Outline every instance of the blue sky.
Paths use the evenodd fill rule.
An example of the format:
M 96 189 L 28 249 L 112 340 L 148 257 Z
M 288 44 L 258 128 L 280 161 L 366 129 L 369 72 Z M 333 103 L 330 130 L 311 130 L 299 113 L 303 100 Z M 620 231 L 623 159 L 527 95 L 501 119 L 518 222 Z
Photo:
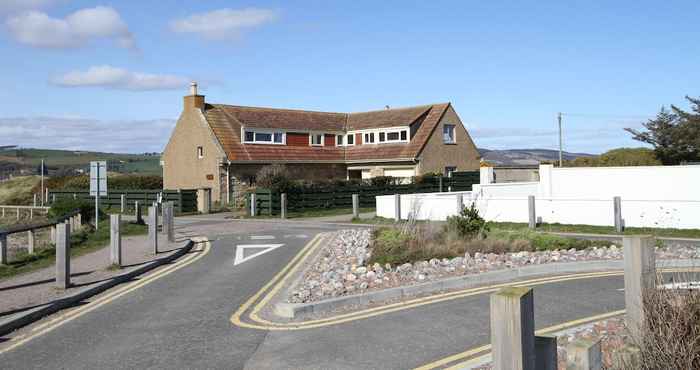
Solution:
M 132 1 L 6 0 L 0 1 L 0 71 L 3 87 L 0 91 L 0 143 L 40 147 L 138 152 L 162 150 L 180 111 L 188 80 L 197 79 L 209 102 L 347 112 L 451 101 L 479 147 L 496 149 L 519 148 L 557 148 L 556 112 L 565 111 L 565 150 L 596 153 L 619 146 L 638 146 L 622 128 L 637 127 L 663 105 L 676 104 L 685 108 L 684 95 L 700 96 L 700 84 L 697 16 L 700 12 L 700 1 L 613 1 L 442 1 L 341 1 L 276 2 L 140 0 Z

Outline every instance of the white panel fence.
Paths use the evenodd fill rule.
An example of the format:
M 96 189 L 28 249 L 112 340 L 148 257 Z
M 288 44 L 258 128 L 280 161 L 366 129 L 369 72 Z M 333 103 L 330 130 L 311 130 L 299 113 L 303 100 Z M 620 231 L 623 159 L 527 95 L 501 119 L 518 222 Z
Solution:
M 614 226 L 614 197 L 620 196 L 622 218 L 625 226 L 635 227 L 686 228 L 700 228 L 700 166 L 605 168 L 553 168 L 547 164 L 540 167 L 540 182 L 493 184 L 483 182 L 489 179 L 488 169 L 482 169 L 482 184 L 474 186 L 473 192 L 406 194 L 400 196 L 400 211 L 402 219 L 414 218 L 421 220 L 443 220 L 458 213 L 457 198 L 462 197 L 464 207 L 474 202 L 482 215 L 490 221 L 527 223 L 529 219 L 528 196 L 535 196 L 535 211 L 538 222 Z M 376 197 L 377 215 L 381 217 L 395 218 L 395 195 Z

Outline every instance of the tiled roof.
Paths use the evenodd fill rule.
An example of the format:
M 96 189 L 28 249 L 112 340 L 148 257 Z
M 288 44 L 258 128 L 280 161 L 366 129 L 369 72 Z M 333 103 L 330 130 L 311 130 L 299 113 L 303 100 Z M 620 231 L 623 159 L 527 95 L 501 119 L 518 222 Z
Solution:
M 405 159 L 417 158 L 450 103 L 439 104 L 368 112 L 350 113 L 317 112 L 296 110 L 234 106 L 217 104 L 207 104 L 204 111 L 206 119 L 230 161 L 333 161 L 337 162 Z M 240 132 L 242 127 L 259 128 L 273 128 L 290 130 L 331 132 L 413 125 L 419 125 L 409 144 L 367 144 L 344 147 L 289 146 L 258 144 L 241 144 Z

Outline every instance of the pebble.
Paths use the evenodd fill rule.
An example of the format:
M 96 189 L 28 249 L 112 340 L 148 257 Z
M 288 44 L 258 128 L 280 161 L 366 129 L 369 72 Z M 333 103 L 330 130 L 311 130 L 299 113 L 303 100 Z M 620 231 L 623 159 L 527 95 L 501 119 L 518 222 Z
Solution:
M 561 263 L 594 260 L 622 259 L 623 250 L 616 245 L 601 247 L 593 247 L 586 250 L 564 249 L 560 250 L 531 252 L 525 251 L 500 254 L 475 252 L 452 258 L 434 259 L 401 264 L 393 268 L 389 263 L 382 265 L 376 262 L 370 266 L 364 264 L 371 256 L 370 242 L 371 234 L 368 229 L 350 229 L 338 231 L 335 239 L 321 251 L 320 258 L 310 267 L 301 280 L 292 290 L 288 298 L 291 303 L 311 302 L 346 295 L 355 294 L 359 291 L 383 289 L 414 284 L 419 282 L 434 281 L 450 277 L 532 265 L 537 265 L 556 262 Z M 700 249 L 681 245 L 657 248 L 656 259 L 691 258 L 700 258 Z

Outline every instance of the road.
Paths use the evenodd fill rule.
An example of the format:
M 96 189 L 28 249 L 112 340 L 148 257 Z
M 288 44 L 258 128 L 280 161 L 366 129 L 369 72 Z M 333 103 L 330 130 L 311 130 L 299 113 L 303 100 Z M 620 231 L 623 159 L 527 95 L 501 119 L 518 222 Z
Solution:
M 105 368 L 116 369 L 150 368 L 265 369 L 410 369 L 489 342 L 488 294 L 466 297 L 313 329 L 274 331 L 239 328 L 230 323 L 230 317 L 244 302 L 268 282 L 318 233 L 348 227 L 326 224 L 233 221 L 202 217 L 177 221 L 181 225 L 199 231 L 211 240 L 210 248 L 200 259 L 74 319 L 7 352 L 0 354 L 0 365 L 4 369 L 52 368 L 85 369 Z M 624 304 L 622 276 L 610 276 L 546 284 L 535 287 L 536 327 L 541 328 L 585 317 L 622 309 Z M 234 266 L 237 244 L 283 244 L 285 245 Z M 16 335 L 21 336 L 32 332 L 31 326 Z M 0 343 L 0 351 L 14 342 Z

